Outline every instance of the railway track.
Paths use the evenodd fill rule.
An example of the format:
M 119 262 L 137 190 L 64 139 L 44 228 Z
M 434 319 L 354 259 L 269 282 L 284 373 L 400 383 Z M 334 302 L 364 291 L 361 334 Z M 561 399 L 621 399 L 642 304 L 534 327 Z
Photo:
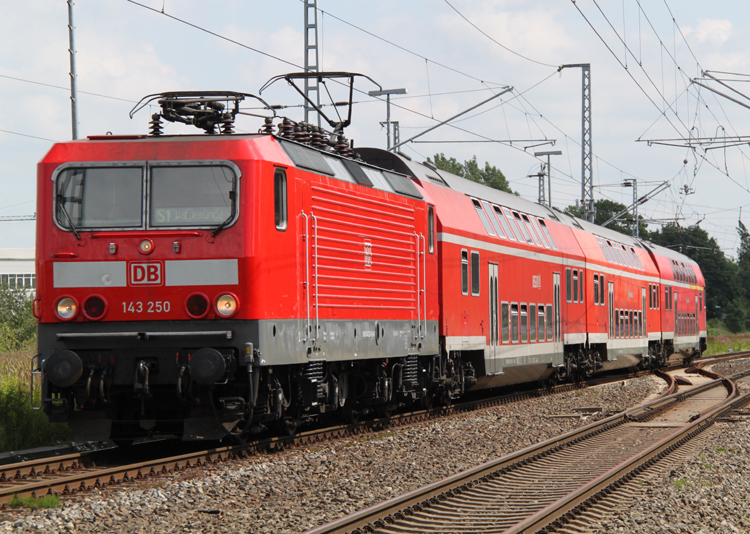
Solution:
M 334 534 L 371 532 L 386 533 L 419 532 L 423 533 L 462 532 L 546 533 L 555 531 L 576 532 L 573 523 L 580 514 L 588 513 L 592 522 L 597 510 L 603 513 L 621 498 L 618 490 L 633 482 L 675 451 L 710 427 L 718 418 L 750 402 L 749 396 L 737 397 L 733 380 L 709 377 L 689 391 L 676 393 L 466 471 L 309 531 L 307 534 Z M 750 375 L 750 371 L 731 376 L 734 381 Z
M 317 429 L 290 436 L 275 436 L 238 445 L 197 450 L 189 450 L 181 454 L 164 457 L 163 452 L 164 447 L 158 442 L 134 447 L 125 454 L 122 449 L 110 449 L 81 452 L 51 457 L 34 459 L 0 466 L 0 507 L 6 507 L 15 494 L 20 497 L 33 496 L 39 497 L 49 493 L 67 495 L 102 487 L 176 472 L 189 467 L 199 467 L 251 455 L 257 452 L 311 444 L 394 427 L 409 425 L 449 415 L 516 402 L 534 397 L 572 391 L 584 385 L 564 385 L 461 403 L 452 406 L 429 409 L 351 424 Z M 599 377 L 586 383 L 593 385 L 623 380 L 621 376 Z M 627 375 L 631 378 L 649 374 L 644 371 Z M 734 357 L 741 357 L 738 352 Z

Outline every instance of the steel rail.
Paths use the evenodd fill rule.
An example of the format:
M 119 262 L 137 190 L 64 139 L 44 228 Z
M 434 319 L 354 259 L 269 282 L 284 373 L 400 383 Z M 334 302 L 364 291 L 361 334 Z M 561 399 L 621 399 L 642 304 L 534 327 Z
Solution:
M 623 375 L 596 378 L 585 384 L 569 384 L 466 402 L 452 406 L 434 408 L 346 425 L 342 425 L 303 432 L 293 436 L 280 436 L 267 438 L 244 444 L 194 452 L 172 457 L 151 459 L 138 463 L 120 466 L 113 466 L 97 471 L 92 470 L 99 455 L 108 456 L 114 449 L 84 451 L 70 454 L 39 458 L 0 466 L 0 507 L 6 506 L 13 496 L 40 496 L 47 493 L 68 493 L 94 486 L 100 486 L 140 477 L 151 476 L 195 465 L 201 465 L 227 459 L 247 456 L 260 451 L 282 449 L 378 431 L 383 429 L 415 424 L 442 417 L 526 400 L 531 398 L 573 391 L 583 387 L 623 380 Z M 659 412 L 658 400 L 647 405 L 651 418 Z M 648 375 L 648 371 L 627 374 L 628 378 Z M 33 477 L 44 477 L 43 480 L 24 482 Z M 738 353 L 734 353 L 732 359 L 742 356 Z M 565 435 L 552 441 L 563 439 Z
M 580 442 L 631 421 L 648 421 L 686 398 L 716 387 L 723 384 L 728 388 L 729 394 L 734 395 L 734 390 L 721 379 L 717 379 L 682 393 L 674 393 L 574 430 L 491 461 L 349 515 L 324 525 L 309 530 L 304 534 L 337 534 L 370 532 L 375 531 L 409 514 L 460 494 L 480 484 L 559 451 L 572 444 Z M 517 532 L 532 532 L 528 529 Z
M 721 416 L 740 407 L 750 403 L 750 392 L 738 397 L 733 380 L 750 375 L 750 370 L 727 377 L 718 379 L 725 383 L 728 389 L 729 395 L 724 403 L 710 410 L 699 418 L 683 427 L 586 484 L 577 490 L 545 508 L 512 528 L 505 531 L 504 534 L 548 533 L 554 530 L 570 519 L 575 513 L 584 511 L 626 482 L 711 426 Z

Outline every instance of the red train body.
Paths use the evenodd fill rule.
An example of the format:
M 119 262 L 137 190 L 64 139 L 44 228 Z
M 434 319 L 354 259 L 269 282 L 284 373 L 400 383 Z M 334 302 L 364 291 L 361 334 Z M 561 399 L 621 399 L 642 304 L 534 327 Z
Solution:
M 52 420 L 70 422 L 78 438 L 127 441 L 152 434 L 172 434 L 188 439 L 215 439 L 254 432 L 277 423 L 290 429 L 328 412 L 354 419 L 373 410 L 388 413 L 403 404 L 451 400 L 472 389 L 497 387 L 537 380 L 567 380 L 614 368 L 660 365 L 673 354 L 689 359 L 705 348 L 706 331 L 704 283 L 699 267 L 684 255 L 620 234 L 379 149 L 360 149 L 358 161 L 308 144 L 284 130 L 284 135 L 101 136 L 55 145 L 38 166 L 37 300 L 39 352 L 34 366 L 42 378 L 43 408 Z

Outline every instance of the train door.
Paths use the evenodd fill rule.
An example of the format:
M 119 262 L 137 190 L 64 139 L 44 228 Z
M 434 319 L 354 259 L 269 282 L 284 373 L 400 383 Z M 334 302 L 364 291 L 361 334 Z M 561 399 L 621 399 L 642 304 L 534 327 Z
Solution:
M 674 337 L 676 337 L 680 334 L 679 329 L 679 314 L 677 310 L 678 298 L 678 292 L 673 290 L 673 303 L 674 325 Z
M 489 361 L 487 372 L 496 372 L 497 368 L 497 359 L 500 355 L 499 344 L 498 297 L 498 264 L 489 263 L 489 334 L 489 348 L 487 358 Z
M 642 286 L 642 312 L 641 316 L 642 324 L 642 331 L 641 333 L 643 337 L 648 337 L 647 334 L 648 330 L 647 329 L 647 319 L 646 297 L 647 299 L 646 292 L 646 288 Z
M 553 351 L 556 353 L 563 353 L 563 348 L 561 328 L 561 308 L 560 289 L 561 277 L 560 273 L 553 273 L 553 293 L 554 315 L 554 342 Z
M 699 323 L 699 318 L 698 299 L 696 295 L 695 302 L 695 306 L 694 327 L 694 335 L 698 336 L 700 332 Z
M 608 286 L 608 297 L 609 319 L 609 338 L 613 340 L 615 336 L 615 332 L 614 301 L 614 283 L 609 281 Z

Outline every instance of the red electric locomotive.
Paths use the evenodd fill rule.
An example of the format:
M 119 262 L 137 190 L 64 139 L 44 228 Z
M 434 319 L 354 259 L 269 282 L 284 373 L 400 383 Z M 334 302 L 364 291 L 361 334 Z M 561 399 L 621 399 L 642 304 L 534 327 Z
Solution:
M 283 120 L 277 129 L 270 118 L 259 134 L 233 134 L 233 120 L 244 93 L 171 93 L 157 96 L 161 112 L 152 116 L 150 136 L 99 136 L 55 145 L 38 166 L 37 299 L 39 353 L 34 358 L 34 372 L 41 375 L 43 408 L 51 420 L 70 422 L 78 439 L 113 439 L 121 443 L 157 433 L 198 440 L 242 436 L 276 424 L 291 432 L 301 422 L 334 412 L 351 421 L 370 412 L 387 414 L 403 404 L 447 402 L 471 389 L 496 387 L 537 380 L 567 380 L 605 369 L 660 364 L 673 353 L 689 358 L 705 348 L 704 282 L 697 265 L 682 255 L 573 218 L 567 214 L 482 186 L 382 149 L 359 149 L 355 155 L 337 128 L 330 137 L 320 129 Z M 162 120 L 193 124 L 205 130 L 207 135 L 163 135 Z

